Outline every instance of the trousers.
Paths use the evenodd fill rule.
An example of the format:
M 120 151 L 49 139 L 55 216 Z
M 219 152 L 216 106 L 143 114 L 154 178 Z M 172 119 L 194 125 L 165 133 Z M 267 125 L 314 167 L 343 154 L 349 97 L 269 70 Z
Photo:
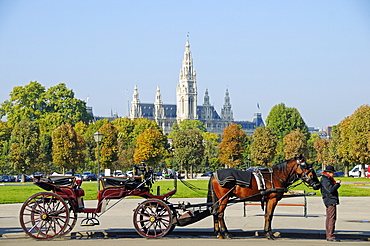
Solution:
M 334 235 L 337 212 L 336 204 L 334 204 L 327 207 L 326 208 L 326 239 L 334 239 L 335 237 Z

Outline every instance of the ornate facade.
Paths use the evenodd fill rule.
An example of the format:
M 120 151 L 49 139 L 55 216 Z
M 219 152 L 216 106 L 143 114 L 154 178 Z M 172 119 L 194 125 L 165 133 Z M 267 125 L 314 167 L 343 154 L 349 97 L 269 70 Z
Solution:
M 221 110 L 221 115 L 218 114 L 213 105 L 211 105 L 208 89 L 206 89 L 203 102 L 203 105 L 198 105 L 197 94 L 196 70 L 194 69 L 192 55 L 190 48 L 189 38 L 187 39 L 183 58 L 179 76 L 179 82 L 176 89 L 176 104 L 163 104 L 161 93 L 159 86 L 157 89 L 154 103 L 141 103 L 139 99 L 139 94 L 137 86 L 135 84 L 129 117 L 130 119 L 143 118 L 147 118 L 156 121 L 166 135 L 172 131 L 172 124 L 180 122 L 184 120 L 201 120 L 205 125 L 208 132 L 212 132 L 221 135 L 224 128 L 232 122 L 239 123 L 250 136 L 258 126 L 264 125 L 262 118 L 260 113 L 255 114 L 253 121 L 234 121 L 232 108 L 228 88 L 226 91 L 223 106 Z

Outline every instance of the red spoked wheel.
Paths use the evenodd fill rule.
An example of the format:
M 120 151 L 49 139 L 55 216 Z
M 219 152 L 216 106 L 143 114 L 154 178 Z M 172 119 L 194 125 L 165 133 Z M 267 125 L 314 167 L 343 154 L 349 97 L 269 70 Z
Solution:
M 64 231 L 60 236 L 64 235 L 68 233 L 73 229 L 76 224 L 78 215 L 77 216 L 77 212 L 74 209 L 73 205 L 71 203 L 69 199 L 68 201 L 68 205 L 70 206 L 69 215 L 69 221 Z
M 155 199 L 151 199 L 146 201 L 145 201 L 139 205 L 136 209 L 134 213 L 133 221 L 134 223 L 135 229 L 139 235 L 143 237 L 150 238 L 156 238 L 163 237 L 171 231 L 172 227 L 173 219 L 171 209 L 163 201 Z
M 70 212 L 68 206 L 64 200 L 58 195 L 53 193 L 47 192 L 42 192 L 34 195 L 27 199 L 27 200 L 23 205 L 20 212 L 20 223 L 24 231 L 29 235 L 37 239 L 50 239 L 64 234 L 65 230 L 69 224 Z

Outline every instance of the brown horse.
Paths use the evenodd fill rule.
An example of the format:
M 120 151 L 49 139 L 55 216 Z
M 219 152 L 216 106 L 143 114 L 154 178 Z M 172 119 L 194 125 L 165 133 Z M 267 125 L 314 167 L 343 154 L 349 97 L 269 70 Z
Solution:
M 275 239 L 271 230 L 271 224 L 275 207 L 282 198 L 284 193 L 288 187 L 298 180 L 302 180 L 314 189 L 316 190 L 320 188 L 320 183 L 316 176 L 311 164 L 307 164 L 302 156 L 300 156 L 275 165 L 270 168 L 260 170 L 261 178 L 260 180 L 265 183 L 265 187 L 261 190 L 254 175 L 251 178 L 249 187 L 247 188 L 242 187 L 234 181 L 228 182 L 222 186 L 219 184 L 213 175 L 210 179 L 207 200 L 207 202 L 212 203 L 212 213 L 214 217 L 214 228 L 217 238 L 231 238 L 231 236 L 227 229 L 224 219 L 224 212 L 228 202 L 253 201 L 260 201 L 263 209 L 266 202 L 264 219 L 265 218 L 264 230 L 265 234 L 268 239 Z M 233 196 L 238 197 L 231 200 L 228 199 Z M 226 169 L 218 171 L 218 172 L 222 172 Z

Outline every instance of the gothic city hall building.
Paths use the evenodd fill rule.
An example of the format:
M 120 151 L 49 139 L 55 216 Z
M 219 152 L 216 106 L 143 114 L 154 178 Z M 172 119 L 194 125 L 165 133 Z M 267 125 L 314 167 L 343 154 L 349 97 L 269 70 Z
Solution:
M 228 89 L 226 89 L 223 106 L 220 115 L 211 104 L 208 89 L 206 89 L 202 105 L 198 105 L 198 98 L 196 74 L 191 53 L 189 40 L 187 37 L 182 65 L 179 76 L 179 81 L 176 90 L 176 104 L 163 104 L 161 93 L 159 86 L 157 89 L 154 103 L 141 103 L 139 99 L 139 90 L 135 84 L 129 115 L 129 119 L 145 118 L 153 120 L 162 128 L 165 134 L 171 133 L 173 123 L 179 123 L 184 120 L 198 120 L 204 123 L 208 132 L 210 132 L 222 135 L 223 129 L 228 126 L 232 121 L 242 126 L 242 129 L 246 131 L 248 135 L 252 135 L 255 129 L 260 126 L 265 126 L 260 113 L 255 113 L 252 121 L 234 121 L 232 108 Z

